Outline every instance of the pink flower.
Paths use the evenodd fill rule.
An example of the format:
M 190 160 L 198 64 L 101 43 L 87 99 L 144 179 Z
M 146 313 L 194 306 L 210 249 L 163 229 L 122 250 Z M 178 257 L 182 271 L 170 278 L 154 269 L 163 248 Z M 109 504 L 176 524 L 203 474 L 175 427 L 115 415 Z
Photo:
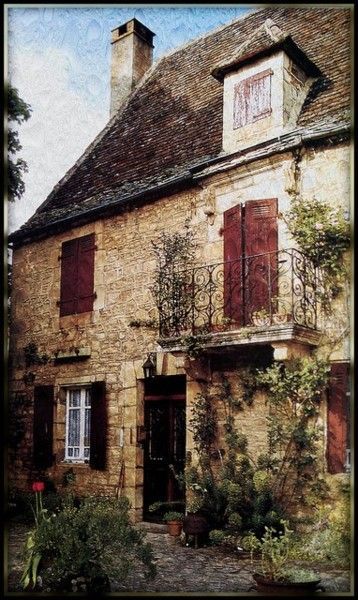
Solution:
M 32 485 L 32 490 L 35 492 L 40 492 L 44 491 L 45 488 L 45 484 L 42 482 L 34 482 Z
M 319 223 L 317 223 L 316 222 L 315 227 L 317 230 L 322 230 L 323 228 L 323 224 Z

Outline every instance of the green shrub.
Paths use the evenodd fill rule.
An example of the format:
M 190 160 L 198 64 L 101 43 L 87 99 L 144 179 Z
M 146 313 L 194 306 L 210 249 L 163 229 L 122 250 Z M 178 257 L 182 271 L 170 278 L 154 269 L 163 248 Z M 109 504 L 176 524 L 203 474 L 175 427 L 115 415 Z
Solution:
M 167 511 L 163 516 L 163 521 L 167 522 L 172 521 L 183 521 L 184 516 L 183 513 L 182 513 L 175 511 Z
M 144 542 L 145 533 L 137 529 L 129 522 L 129 501 L 125 498 L 118 499 L 102 497 L 90 497 L 82 500 L 76 508 L 72 497 L 67 497 L 62 510 L 39 522 L 37 529 L 32 534 L 32 546 L 29 550 L 33 556 L 40 556 L 39 572 L 42 582 L 42 589 L 49 591 L 73 591 L 80 581 L 87 589 L 93 591 L 100 582 L 105 582 L 107 586 L 111 578 L 124 581 L 132 569 L 138 568 L 140 562 L 145 567 L 145 576 L 149 578 L 155 576 L 155 567 L 151 548 L 149 544 Z

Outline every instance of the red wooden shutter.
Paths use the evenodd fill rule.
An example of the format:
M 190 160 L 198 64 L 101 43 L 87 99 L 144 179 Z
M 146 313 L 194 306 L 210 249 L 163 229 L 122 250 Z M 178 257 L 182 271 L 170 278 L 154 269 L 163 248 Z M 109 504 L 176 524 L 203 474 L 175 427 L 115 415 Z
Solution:
M 245 80 L 240 82 L 234 86 L 234 96 L 233 119 L 233 130 L 244 126 L 247 122 L 247 113 L 248 93 L 249 89 L 247 85 L 247 80 Z
M 242 324 L 243 307 L 242 298 L 242 224 L 241 219 L 242 209 L 241 205 L 238 205 L 224 212 L 224 316 Z
M 60 316 L 75 314 L 77 310 L 77 287 L 78 243 L 78 239 L 66 241 L 62 244 L 61 259 L 61 281 L 60 304 Z
M 347 438 L 348 427 L 347 420 L 347 410 L 348 404 L 347 397 L 349 377 L 349 363 L 333 363 L 331 366 L 331 374 L 328 391 L 327 440 L 327 463 L 328 471 L 333 474 L 343 472 L 346 458 Z
M 234 86 L 233 126 L 233 130 L 239 128 L 271 114 L 271 80 L 272 70 L 269 69 L 245 79 Z
M 35 468 L 44 469 L 50 467 L 53 463 L 53 420 L 54 398 L 54 386 L 36 386 L 34 389 L 34 405 L 33 428 L 33 460 Z
M 272 71 L 269 69 L 251 77 L 248 82 L 249 87 L 248 120 L 249 122 L 253 122 L 270 114 L 271 112 L 271 75 Z
M 278 286 L 277 277 L 277 269 L 278 259 L 277 254 L 278 244 L 277 209 L 277 199 L 265 199 L 245 202 L 245 222 L 244 226 L 245 236 L 244 246 L 245 250 L 245 303 L 246 313 L 245 318 L 248 323 L 250 316 L 254 311 L 265 309 L 270 314 L 272 307 L 272 298 L 277 295 Z
M 90 442 L 90 467 L 93 469 L 104 470 L 106 465 L 106 450 L 107 428 L 107 410 L 105 388 L 105 382 L 94 382 L 91 387 L 91 419 Z
M 61 285 L 60 308 L 60 316 L 81 313 L 93 310 L 94 290 L 94 265 L 95 237 L 93 233 L 85 236 L 64 242 L 62 245 L 61 262 Z
M 94 234 L 90 234 L 79 238 L 78 243 L 78 299 L 77 312 L 79 313 L 93 311 L 94 289 L 94 262 L 95 240 Z

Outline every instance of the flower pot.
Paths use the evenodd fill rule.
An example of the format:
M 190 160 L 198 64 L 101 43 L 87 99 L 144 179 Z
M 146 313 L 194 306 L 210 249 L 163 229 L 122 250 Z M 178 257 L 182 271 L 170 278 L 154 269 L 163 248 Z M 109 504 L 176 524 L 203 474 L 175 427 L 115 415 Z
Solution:
M 169 535 L 174 536 L 180 536 L 182 529 L 182 522 L 180 521 L 168 521 L 167 524 L 168 531 Z
M 323 588 L 319 586 L 321 579 L 314 580 L 306 582 L 290 582 L 276 581 L 268 579 L 263 575 L 259 573 L 254 573 L 253 576 L 257 586 L 257 590 L 264 592 L 267 594 L 290 596 L 304 596 L 310 593 L 314 593 L 319 591 L 323 591 Z

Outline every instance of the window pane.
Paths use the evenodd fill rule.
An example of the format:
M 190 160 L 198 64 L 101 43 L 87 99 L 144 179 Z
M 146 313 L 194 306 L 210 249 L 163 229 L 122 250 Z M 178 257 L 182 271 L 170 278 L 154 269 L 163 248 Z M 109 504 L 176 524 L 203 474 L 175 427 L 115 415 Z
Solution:
M 68 429 L 68 442 L 69 446 L 74 446 L 80 444 L 80 409 L 70 409 L 68 416 L 69 420 Z
M 90 407 L 91 406 L 90 389 L 86 389 L 85 392 L 85 405 L 86 407 Z
M 85 409 L 85 417 L 84 436 L 84 446 L 89 446 L 90 444 L 90 418 L 91 410 L 89 409 Z
M 79 407 L 80 405 L 80 389 L 75 389 L 77 390 L 70 390 L 70 402 L 69 406 L 72 407 Z
M 68 456 L 71 457 L 73 456 L 73 448 L 68 448 Z
M 89 458 L 89 450 L 91 449 L 87 448 L 84 448 L 84 456 L 85 458 Z
M 74 448 L 74 457 L 77 458 L 79 457 L 79 448 Z

